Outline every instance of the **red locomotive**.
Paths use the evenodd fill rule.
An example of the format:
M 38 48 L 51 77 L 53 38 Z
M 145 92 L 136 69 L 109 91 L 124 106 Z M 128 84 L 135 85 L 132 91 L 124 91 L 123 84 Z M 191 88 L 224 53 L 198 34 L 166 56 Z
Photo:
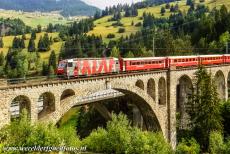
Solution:
M 60 61 L 57 70 L 57 75 L 65 76 L 66 77 L 91 76 L 101 74 L 107 74 L 123 72 L 142 71 L 162 69 L 167 69 L 173 67 L 177 68 L 182 67 L 192 67 L 200 65 L 198 64 L 207 65 L 214 65 L 225 64 L 230 63 L 230 55 L 224 54 L 226 55 L 212 55 L 190 56 L 179 56 L 159 57 L 155 57 L 133 58 L 119 58 L 121 59 L 110 57 L 112 58 L 80 58 L 68 59 Z

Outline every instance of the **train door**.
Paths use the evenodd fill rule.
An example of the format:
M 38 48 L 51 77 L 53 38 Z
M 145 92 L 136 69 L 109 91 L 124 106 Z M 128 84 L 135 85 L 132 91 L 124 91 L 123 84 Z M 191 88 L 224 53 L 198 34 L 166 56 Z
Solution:
M 75 65 L 73 61 L 71 60 L 70 59 L 67 63 L 67 77 L 70 78 L 68 77 L 73 77 L 74 75 Z

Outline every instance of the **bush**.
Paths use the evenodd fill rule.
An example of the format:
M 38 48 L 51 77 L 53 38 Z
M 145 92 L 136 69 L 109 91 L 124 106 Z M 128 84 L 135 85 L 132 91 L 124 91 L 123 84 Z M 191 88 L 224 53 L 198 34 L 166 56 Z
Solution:
M 125 32 L 125 28 L 119 28 L 118 33 L 124 33 Z
M 199 154 L 200 152 L 200 147 L 199 145 L 193 137 L 192 139 L 188 140 L 182 139 L 182 142 L 179 143 L 176 149 L 176 154 L 186 154 L 184 153 L 193 154 Z
M 36 145 L 39 145 L 44 147 L 47 146 L 61 146 L 59 145 L 71 147 L 72 146 L 76 147 L 80 146 L 80 143 L 78 138 L 76 135 L 74 128 L 68 127 L 62 130 L 60 130 L 52 124 L 31 124 L 27 118 L 27 114 L 25 110 L 24 109 L 20 119 L 13 122 L 9 125 L 1 129 L 0 134 L 0 138 L 1 144 L 9 146 L 22 147 L 32 147 Z
M 137 27 L 139 27 L 143 25 L 141 24 L 143 23 L 139 22 L 134 25 Z
M 107 36 L 107 38 L 111 38 L 109 39 L 114 38 L 115 38 L 115 34 L 109 33 Z
M 210 133 L 209 142 L 209 148 L 210 152 L 214 154 L 218 154 L 223 153 L 224 149 L 225 149 L 224 144 L 223 137 L 221 133 L 217 132 L 212 132 Z
M 170 146 L 166 141 L 161 133 L 143 132 L 140 129 L 134 128 L 131 133 L 131 139 L 130 144 L 126 152 L 126 153 L 131 154 L 135 153 L 140 154 L 152 153 L 155 154 L 168 154 L 172 153 L 171 147 Z
M 52 40 L 55 42 L 60 42 L 62 40 L 58 37 L 56 37 Z
M 87 145 L 88 149 L 94 152 L 109 153 L 124 153 L 131 154 L 136 153 L 140 154 L 153 153 L 157 153 L 161 154 L 162 153 L 166 154 L 168 153 L 172 153 L 171 147 L 170 146 L 165 140 L 162 134 L 161 133 L 157 133 L 143 132 L 139 129 L 137 128 L 131 128 L 130 123 L 125 115 L 121 114 L 117 116 L 113 114 L 112 117 L 112 121 L 108 122 L 106 128 L 107 129 L 99 128 L 95 131 L 92 132 L 88 137 L 83 140 L 84 145 Z
M 120 21 L 116 21 L 118 22 L 112 23 L 112 26 L 116 27 L 117 26 L 124 26 Z
M 225 153 L 228 154 L 230 153 L 230 138 L 226 141 L 225 148 Z
M 92 132 L 88 137 L 83 140 L 83 145 L 88 145 L 86 146 L 90 149 L 87 150 L 91 150 L 95 152 L 102 152 L 106 151 L 107 147 L 107 131 L 101 128 L 98 128 L 98 129 Z

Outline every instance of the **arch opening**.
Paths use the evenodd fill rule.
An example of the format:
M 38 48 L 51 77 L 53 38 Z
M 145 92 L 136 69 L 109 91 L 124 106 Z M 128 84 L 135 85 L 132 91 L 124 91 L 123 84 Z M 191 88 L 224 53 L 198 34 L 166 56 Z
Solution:
M 189 125 L 190 119 L 189 114 L 188 116 L 189 104 L 189 99 L 190 99 L 193 92 L 193 86 L 192 81 L 187 75 L 183 75 L 185 76 L 180 77 L 178 81 L 176 92 L 176 102 L 177 122 L 178 125 L 177 126 L 178 131 L 187 129 Z
M 166 105 L 166 95 L 167 91 L 166 90 L 166 85 L 167 87 L 165 79 L 162 77 L 159 79 L 158 88 L 158 96 L 159 98 L 158 103 L 161 105 Z
M 144 90 L 144 82 L 141 80 L 137 80 L 135 84 L 135 86 L 139 87 L 140 89 Z
M 55 111 L 55 97 L 52 93 L 48 92 L 44 92 L 46 93 L 41 94 L 38 99 L 38 119 L 39 119 L 46 115 L 47 114 L 51 113 L 51 112 Z
M 23 109 L 25 109 L 26 110 L 28 115 L 26 116 L 30 117 L 31 113 L 31 102 L 27 96 L 20 95 L 13 99 L 10 105 L 10 114 L 11 120 L 13 120 L 19 118 L 21 113 L 22 113 Z
M 230 72 L 228 73 L 227 84 L 227 89 L 228 95 L 228 99 L 230 99 Z
M 71 96 L 74 96 L 75 94 L 74 90 L 70 89 L 67 89 L 62 92 L 60 100 L 66 99 L 67 98 Z
M 152 78 L 148 80 L 147 87 L 147 92 L 153 99 L 154 101 L 156 97 L 155 94 L 156 96 L 155 91 L 155 83 L 154 78 L 153 80 Z
M 122 93 L 126 95 L 117 98 L 113 98 L 96 102 L 92 102 L 88 105 L 83 104 L 75 105 L 71 106 L 71 109 L 78 106 L 84 106 L 81 108 L 84 108 L 84 112 L 89 112 L 90 106 L 92 106 L 92 108 L 96 110 L 96 107 L 93 105 L 103 104 L 104 107 L 105 105 L 110 114 L 113 112 L 116 113 L 127 111 L 127 108 L 132 109 L 127 112 L 127 115 L 130 120 L 130 114 L 131 114 L 133 121 L 134 119 L 133 125 L 139 127 L 144 130 L 155 131 L 162 131 L 162 129 L 157 117 L 153 109 L 152 109 L 150 104 L 146 102 L 144 98 L 136 93 L 135 93 L 130 90 L 117 88 L 113 88 L 113 89 Z M 94 120 L 98 119 L 99 115 L 95 117 L 95 112 L 91 112 L 89 113 L 93 113 L 93 118 Z M 63 115 L 70 110 L 70 109 L 67 109 L 67 111 L 63 111 L 63 113 L 58 115 Z M 100 112 L 100 117 L 104 118 L 105 120 L 109 120 L 102 116 Z M 86 110 L 85 106 L 88 106 Z M 116 108 L 112 108 L 113 105 Z M 92 122 L 88 122 L 89 125 Z M 120 102 L 121 98 L 123 101 Z M 110 104 L 107 103 L 111 102 L 110 103 Z M 59 118 L 56 119 L 59 120 Z
M 215 73 L 214 79 L 217 89 L 218 94 L 220 99 L 223 100 L 225 99 L 225 78 L 223 72 L 219 70 L 216 74 Z

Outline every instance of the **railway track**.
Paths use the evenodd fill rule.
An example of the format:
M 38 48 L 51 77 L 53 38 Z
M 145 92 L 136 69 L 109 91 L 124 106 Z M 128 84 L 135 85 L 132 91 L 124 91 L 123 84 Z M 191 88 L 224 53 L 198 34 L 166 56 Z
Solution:
M 6 79 L 0 79 L 0 90 L 7 89 L 22 87 L 34 86 L 43 85 L 55 84 L 64 83 L 76 82 L 93 80 L 97 80 L 107 78 L 108 80 L 113 78 L 117 78 L 127 76 L 139 75 L 157 73 L 163 73 L 168 71 L 168 69 L 161 69 L 159 70 L 151 70 L 132 72 L 124 72 L 108 74 L 100 74 L 88 76 L 81 76 L 74 78 L 67 79 L 63 78 L 60 78 L 60 76 L 56 76 L 50 77 L 45 76 L 26 78 Z M 195 67 L 180 68 L 178 69 L 176 68 L 172 69 L 177 71 L 180 70 L 187 70 L 196 69 L 198 68 L 196 65 Z M 218 67 L 221 65 L 212 65 L 208 66 L 204 66 L 207 68 L 214 67 Z M 227 66 L 230 64 L 223 64 L 220 66 Z

